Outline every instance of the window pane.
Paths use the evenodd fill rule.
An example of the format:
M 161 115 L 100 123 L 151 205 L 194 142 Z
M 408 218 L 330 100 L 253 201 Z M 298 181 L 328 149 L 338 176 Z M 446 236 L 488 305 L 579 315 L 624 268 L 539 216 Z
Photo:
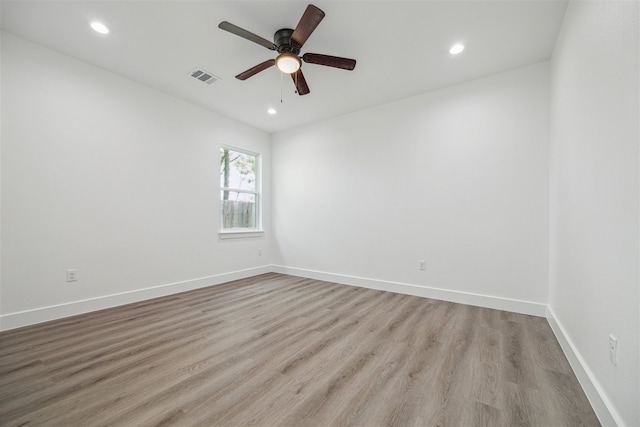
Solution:
M 220 148 L 220 155 L 221 168 L 220 183 L 220 187 L 254 191 L 256 190 L 256 157 L 252 155 L 224 148 Z
M 222 221 L 223 228 L 257 228 L 256 195 L 252 194 L 230 191 L 221 191 Z

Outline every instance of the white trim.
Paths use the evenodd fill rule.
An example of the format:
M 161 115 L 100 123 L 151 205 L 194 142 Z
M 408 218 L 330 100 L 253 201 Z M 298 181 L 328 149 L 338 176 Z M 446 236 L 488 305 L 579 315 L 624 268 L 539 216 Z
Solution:
M 83 300 L 0 315 L 1 330 L 7 330 L 71 316 L 141 301 L 228 282 L 270 272 L 272 268 L 268 265 L 178 282 L 166 284 Z
M 245 230 L 235 229 L 230 229 L 226 231 L 219 231 L 219 239 L 227 239 L 248 238 L 260 238 L 264 237 L 264 230 L 249 229 Z
M 549 324 L 586 395 L 594 410 L 599 420 L 603 426 L 630 426 L 633 424 L 625 423 L 620 415 L 593 373 L 590 369 L 569 337 L 565 329 L 560 322 L 550 306 L 547 306 L 547 311 L 546 316 Z
M 237 146 L 235 146 L 223 143 L 220 143 L 220 148 L 223 149 L 227 149 L 235 151 L 241 153 L 250 155 L 256 157 L 261 155 L 261 153 L 259 152 L 247 149 Z
M 259 191 L 255 190 L 248 190 L 230 187 L 221 187 L 221 191 L 235 192 L 238 193 L 244 193 L 256 195 L 256 196 L 259 195 Z
M 396 282 L 385 281 L 374 279 L 337 274 L 277 265 L 272 265 L 272 271 L 274 272 L 342 284 L 417 296 L 488 308 L 503 310 L 512 312 L 543 317 L 546 315 L 546 304 L 491 296 L 466 292 L 456 291 Z

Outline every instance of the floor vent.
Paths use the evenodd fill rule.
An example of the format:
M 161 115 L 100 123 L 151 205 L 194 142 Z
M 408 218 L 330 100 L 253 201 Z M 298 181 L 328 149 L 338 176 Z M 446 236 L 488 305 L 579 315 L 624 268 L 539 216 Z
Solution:
M 208 72 L 201 69 L 196 69 L 190 73 L 191 77 L 195 78 L 205 83 L 210 85 L 214 83 L 221 79 Z

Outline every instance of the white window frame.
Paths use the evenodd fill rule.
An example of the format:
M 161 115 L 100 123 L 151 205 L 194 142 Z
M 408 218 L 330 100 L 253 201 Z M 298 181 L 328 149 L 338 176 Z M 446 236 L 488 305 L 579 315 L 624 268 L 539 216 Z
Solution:
M 219 167 L 218 172 L 218 194 L 220 218 L 220 225 L 219 238 L 224 239 L 261 237 L 265 234 L 262 225 L 262 191 L 261 180 L 262 164 L 261 166 L 262 157 L 260 153 L 224 144 L 221 144 L 218 151 L 218 163 Z M 255 157 L 255 190 L 248 190 L 229 187 L 223 187 L 220 183 L 220 177 L 222 173 L 222 167 L 219 156 L 222 149 L 226 149 Z M 256 228 L 224 228 L 224 218 L 222 212 L 222 199 L 221 194 L 225 191 L 250 194 L 255 195 L 256 211 Z

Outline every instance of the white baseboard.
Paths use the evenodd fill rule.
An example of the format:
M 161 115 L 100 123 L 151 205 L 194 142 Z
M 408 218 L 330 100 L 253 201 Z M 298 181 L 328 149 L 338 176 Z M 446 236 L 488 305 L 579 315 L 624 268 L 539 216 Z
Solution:
M 157 286 L 83 300 L 0 315 L 0 331 L 12 329 L 94 311 L 154 298 L 227 282 L 270 272 L 275 272 L 327 281 L 342 284 L 399 293 L 509 311 L 531 315 L 546 316 L 546 305 L 530 302 L 422 286 L 310 270 L 276 265 L 266 265 L 259 267 Z
M 624 426 L 632 424 L 626 424 L 606 394 L 596 378 L 578 351 L 564 328 L 555 315 L 551 307 L 547 307 L 547 311 L 546 315 L 548 322 L 569 362 L 575 374 L 594 410 L 602 425 L 606 427 L 609 426 Z
M 272 271 L 270 264 L 259 267 L 178 282 L 150 287 L 142 289 L 83 300 L 7 314 L 0 316 L 0 330 L 7 330 L 94 311 L 168 295 L 214 285 L 267 273 Z
M 272 265 L 272 271 L 274 272 L 342 284 L 398 293 L 411 295 L 459 303 L 543 317 L 546 315 L 546 304 L 504 298 L 464 292 L 415 285 L 403 283 L 386 281 L 317 271 L 276 265 Z

